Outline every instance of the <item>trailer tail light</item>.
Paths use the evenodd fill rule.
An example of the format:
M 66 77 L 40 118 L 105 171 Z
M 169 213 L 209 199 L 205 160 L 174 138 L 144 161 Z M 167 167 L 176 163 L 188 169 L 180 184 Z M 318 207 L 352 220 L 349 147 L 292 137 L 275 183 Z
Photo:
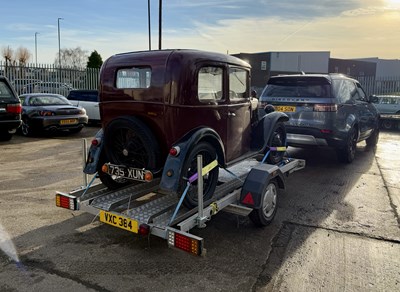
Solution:
M 63 193 L 57 192 L 56 195 L 56 206 L 59 207 L 68 209 L 73 210 L 78 210 L 77 198 Z
M 175 156 L 175 157 L 179 155 L 180 151 L 180 147 L 179 146 L 175 146 L 171 148 L 169 152 L 169 153 L 171 156 Z
M 335 104 L 315 104 L 314 107 L 314 111 L 317 112 L 337 112 L 337 105 Z
M 140 224 L 138 231 L 138 234 L 145 236 L 147 236 L 150 232 L 150 226 L 146 224 Z
M 186 233 L 176 230 L 169 230 L 168 233 L 168 246 L 176 248 L 185 251 L 194 255 L 198 255 L 198 256 L 202 255 L 203 243 L 203 239 L 194 235 Z

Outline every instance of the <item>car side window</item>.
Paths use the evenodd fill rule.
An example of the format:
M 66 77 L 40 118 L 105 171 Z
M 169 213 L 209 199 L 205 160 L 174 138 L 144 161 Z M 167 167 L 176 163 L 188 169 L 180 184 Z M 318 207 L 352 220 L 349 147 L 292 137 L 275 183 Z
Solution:
M 149 88 L 151 83 L 151 68 L 149 67 L 139 68 L 141 67 L 134 67 L 130 68 L 124 68 L 117 71 L 116 83 L 116 87 L 119 88 L 133 89 L 138 88 Z
M 248 71 L 241 68 L 230 68 L 229 73 L 229 95 L 230 101 L 232 101 L 239 100 L 244 98 L 248 98 L 247 94 L 248 92 L 248 82 L 247 84 L 248 76 Z
M 348 103 L 350 100 L 351 102 L 351 89 L 350 85 L 352 84 L 348 84 L 347 80 L 337 80 L 337 79 L 333 81 L 334 89 L 336 96 L 341 104 Z
M 204 102 L 204 103 L 220 101 L 223 97 L 222 91 L 223 89 L 223 68 L 211 66 L 201 67 L 198 73 L 198 90 L 197 94 L 200 102 Z

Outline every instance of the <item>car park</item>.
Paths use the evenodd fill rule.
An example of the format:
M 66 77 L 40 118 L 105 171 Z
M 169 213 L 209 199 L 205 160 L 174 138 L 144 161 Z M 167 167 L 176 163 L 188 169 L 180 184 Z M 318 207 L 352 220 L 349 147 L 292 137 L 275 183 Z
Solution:
M 56 94 L 36 93 L 32 94 L 25 94 L 20 96 L 22 107 L 22 124 L 20 130 L 21 134 L 25 136 L 29 136 L 40 132 L 53 133 L 66 130 L 72 133 L 79 133 L 88 122 L 88 118 L 85 109 L 78 107 L 72 105 L 64 96 Z
M 267 158 L 269 163 L 278 163 L 285 153 L 274 150 L 270 152 L 270 147 L 285 146 L 286 134 L 283 122 L 287 120 L 287 115 L 283 113 L 257 114 L 257 100 L 250 95 L 250 65 L 235 57 L 223 54 L 190 50 L 161 50 L 126 53 L 112 56 L 103 64 L 100 74 L 100 88 L 99 92 L 102 129 L 98 134 L 89 153 L 88 164 L 85 169 L 88 174 L 97 172 L 102 182 L 109 188 L 117 188 L 130 183 L 140 183 L 144 173 L 161 177 L 160 187 L 164 192 L 180 194 L 186 186 L 188 178 L 196 173 L 197 155 L 202 155 L 204 167 L 216 160 L 218 166 L 213 168 L 204 179 L 204 200 L 210 199 L 217 185 L 219 168 L 224 168 L 248 158 L 264 153 L 270 153 Z M 184 200 L 186 206 L 195 206 L 197 202 L 196 188 L 192 186 Z
M 85 108 L 87 114 L 90 122 L 96 123 L 100 122 L 99 101 L 98 90 L 71 90 L 68 95 L 67 98 L 73 105 L 78 106 Z
M 11 139 L 13 134 L 20 125 L 21 123 L 21 104 L 15 91 L 11 86 L 7 78 L 0 75 L 0 141 L 7 141 Z
M 336 151 L 339 160 L 348 163 L 353 161 L 355 155 L 356 143 L 365 140 L 368 145 L 376 146 L 379 136 L 379 113 L 370 99 L 365 93 L 358 81 L 341 74 L 296 74 L 275 76 L 270 78 L 260 97 L 260 107 L 270 104 L 274 106 L 277 111 L 285 112 L 289 116 L 289 120 L 286 124 L 288 145 L 300 147 L 319 146 L 333 147 Z

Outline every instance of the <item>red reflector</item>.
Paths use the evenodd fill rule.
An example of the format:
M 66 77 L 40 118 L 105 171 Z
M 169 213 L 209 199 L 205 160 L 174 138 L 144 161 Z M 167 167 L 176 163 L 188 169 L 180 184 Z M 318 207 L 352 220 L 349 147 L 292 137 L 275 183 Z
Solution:
M 138 233 L 138 234 L 142 235 L 146 235 L 145 236 L 149 234 L 150 230 L 150 227 L 146 224 L 142 224 L 139 226 Z
M 22 111 L 22 109 L 21 104 L 8 104 L 6 108 L 6 111 L 10 113 L 20 114 Z
M 100 143 L 100 139 L 95 138 L 95 139 L 92 140 L 91 143 L 93 146 L 98 146 Z
M 254 205 L 254 201 L 251 193 L 249 191 L 243 199 L 242 202 L 244 204 L 250 205 Z
M 336 112 L 337 110 L 337 105 L 335 104 L 315 104 L 314 107 L 314 111 L 319 112 Z
M 320 132 L 325 134 L 329 134 L 333 133 L 333 131 L 328 129 L 324 129 L 320 130 Z

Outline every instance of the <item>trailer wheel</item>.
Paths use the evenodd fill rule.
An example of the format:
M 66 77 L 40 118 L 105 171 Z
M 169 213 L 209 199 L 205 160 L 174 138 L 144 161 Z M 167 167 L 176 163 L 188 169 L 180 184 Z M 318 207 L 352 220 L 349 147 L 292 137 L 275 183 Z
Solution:
M 203 155 L 203 167 L 207 165 L 216 159 L 216 149 L 209 144 L 205 142 L 201 142 L 194 147 L 188 155 L 183 167 L 182 172 L 182 180 L 181 178 L 178 194 L 181 195 L 186 187 L 187 183 L 187 179 L 197 172 L 197 155 Z M 213 169 L 207 174 L 203 178 L 203 200 L 206 201 L 212 197 L 216 187 L 218 180 L 219 170 L 218 166 Z M 186 207 L 190 209 L 196 207 L 198 204 L 198 193 L 197 180 L 191 184 L 184 200 L 183 203 Z
M 274 128 L 272 134 L 269 139 L 268 144 L 268 146 L 273 147 L 279 147 L 286 146 L 286 130 L 283 122 L 277 122 L 274 126 Z M 281 162 L 284 156 L 285 152 L 281 151 L 271 151 L 266 159 L 267 163 L 272 164 L 277 164 Z
M 149 128 L 139 120 L 132 117 L 128 117 L 124 118 L 120 118 L 113 121 L 106 127 L 104 136 L 105 142 L 105 158 L 110 162 L 117 165 L 122 165 L 135 168 L 146 169 L 155 172 L 157 171 L 160 164 L 160 150 L 157 141 Z M 107 174 L 103 173 L 99 169 L 99 176 L 109 176 L 109 178 L 103 177 L 102 181 L 108 188 L 113 188 L 135 182 L 134 181 L 121 178 L 113 178 Z M 118 182 L 116 186 L 114 183 Z
M 278 191 L 277 184 L 276 180 L 270 180 L 266 186 L 263 191 L 262 205 L 260 209 L 254 209 L 249 215 L 249 217 L 253 223 L 257 226 L 262 227 L 270 224 L 275 216 L 277 210 L 278 196 Z

